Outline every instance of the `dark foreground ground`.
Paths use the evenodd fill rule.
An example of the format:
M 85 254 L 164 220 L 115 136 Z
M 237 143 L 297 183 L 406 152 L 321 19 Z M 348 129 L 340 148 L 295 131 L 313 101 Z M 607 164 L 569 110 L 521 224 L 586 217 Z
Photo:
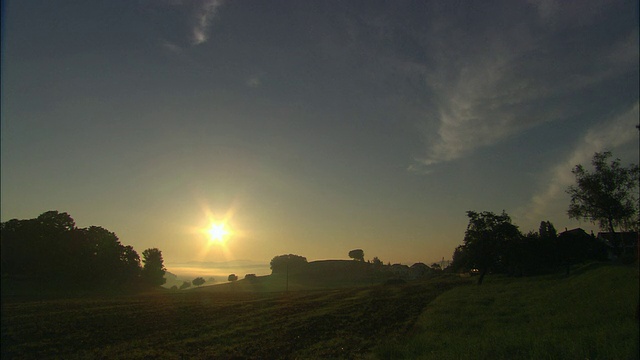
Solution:
M 269 359 L 366 358 L 376 344 L 405 336 L 428 303 L 444 291 L 469 281 L 453 278 L 442 278 L 424 282 L 401 285 L 382 285 L 336 290 L 301 291 L 285 293 L 217 292 L 198 291 L 130 296 L 37 300 L 21 298 L 4 298 L 2 303 L 1 338 L 2 359 L 44 359 L 49 358 L 72 359 L 84 358 L 99 359 Z

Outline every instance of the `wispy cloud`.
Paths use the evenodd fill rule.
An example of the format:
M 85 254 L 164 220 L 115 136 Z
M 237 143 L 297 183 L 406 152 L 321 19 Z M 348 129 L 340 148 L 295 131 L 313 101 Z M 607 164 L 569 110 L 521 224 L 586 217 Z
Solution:
M 191 43 L 194 45 L 199 45 L 207 41 L 209 37 L 208 33 L 213 19 L 217 13 L 217 9 L 224 3 L 224 0 L 205 0 L 198 3 L 198 5 L 195 10 L 194 20 L 192 26 L 192 36 Z
M 567 187 L 576 181 L 571 171 L 577 164 L 588 165 L 594 153 L 606 150 L 613 150 L 630 142 L 638 140 L 638 134 L 634 127 L 638 122 L 640 114 L 638 101 L 634 106 L 621 115 L 615 118 L 606 120 L 591 128 L 576 146 L 571 154 L 551 168 L 544 180 L 549 183 L 537 193 L 533 195 L 528 206 L 518 211 L 522 219 L 531 223 L 545 219 L 558 212 L 558 209 L 566 209 L 568 205 L 568 197 L 564 192 Z
M 153 18 L 152 24 L 159 33 L 157 37 L 160 44 L 165 49 L 178 54 L 182 53 L 190 47 L 200 45 L 208 41 L 210 37 L 211 28 L 222 6 L 228 3 L 229 0 L 138 0 L 144 5 L 143 7 L 146 11 L 146 15 Z
M 246 85 L 251 88 L 257 88 L 261 86 L 262 82 L 259 76 L 253 76 L 246 80 Z
M 540 2 L 541 21 L 535 13 L 523 11 L 494 27 L 485 18 L 477 29 L 453 22 L 445 16 L 432 22 L 431 28 L 424 41 L 425 52 L 431 54 L 431 63 L 424 76 L 433 94 L 431 100 L 434 110 L 423 119 L 425 151 L 409 169 L 413 170 L 464 157 L 479 148 L 493 145 L 508 137 L 544 123 L 568 118 L 586 111 L 580 95 L 585 91 L 600 91 L 596 88 L 603 83 L 631 71 L 637 71 L 637 31 L 613 43 L 592 44 L 588 34 L 577 30 L 570 36 L 558 39 L 558 28 L 546 26 L 546 22 L 551 16 L 556 21 L 570 23 L 575 17 L 573 11 L 546 7 L 546 2 Z M 571 52 L 563 50 L 568 45 L 574 46 Z M 599 21 L 591 16 L 589 21 Z
M 177 54 L 181 54 L 183 53 L 183 49 L 179 46 L 174 43 L 171 42 L 166 40 L 162 40 L 161 42 L 161 46 L 171 52 Z

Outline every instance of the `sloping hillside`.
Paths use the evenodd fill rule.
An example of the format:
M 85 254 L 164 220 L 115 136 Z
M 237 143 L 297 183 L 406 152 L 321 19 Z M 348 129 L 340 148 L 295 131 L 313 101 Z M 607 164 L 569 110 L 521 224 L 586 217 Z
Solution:
M 254 279 L 243 279 L 233 283 L 228 283 L 209 286 L 204 286 L 192 291 L 247 291 L 258 292 L 281 291 L 287 290 L 292 291 L 324 289 L 349 288 L 356 286 L 367 286 L 383 283 L 390 278 L 394 277 L 393 273 L 384 269 L 376 270 L 371 264 L 352 260 L 322 260 L 310 262 L 301 269 L 292 270 L 289 274 L 283 273 L 261 276 Z
M 396 343 L 388 343 L 378 348 L 378 357 L 386 359 L 606 359 L 638 359 L 638 305 L 639 289 L 637 265 L 625 266 L 590 264 L 579 269 L 570 276 L 556 275 L 542 277 L 520 278 L 489 277 L 483 286 L 458 287 L 443 294 L 429 304 L 417 323 L 417 332 L 411 337 Z

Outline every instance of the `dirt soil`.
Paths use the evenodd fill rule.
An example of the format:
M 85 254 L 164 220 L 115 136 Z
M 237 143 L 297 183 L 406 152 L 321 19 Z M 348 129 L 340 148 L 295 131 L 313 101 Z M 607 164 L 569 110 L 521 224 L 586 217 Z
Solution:
M 383 285 L 348 289 L 279 293 L 226 293 L 184 292 L 148 295 L 35 301 L 2 299 L 2 359 L 52 358 L 209 359 L 296 359 L 331 358 L 354 359 L 366 357 L 374 346 L 381 342 L 405 335 L 428 303 L 448 289 L 461 283 L 458 281 L 432 281 L 402 285 Z

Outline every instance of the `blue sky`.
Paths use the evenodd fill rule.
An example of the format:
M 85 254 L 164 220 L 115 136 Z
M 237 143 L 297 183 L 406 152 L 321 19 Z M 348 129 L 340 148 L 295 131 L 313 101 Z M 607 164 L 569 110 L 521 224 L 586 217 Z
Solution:
M 464 237 L 467 210 L 508 212 L 523 231 L 536 230 L 541 220 L 550 220 L 558 229 L 595 226 L 568 220 L 566 187 L 574 181 L 570 170 L 578 163 L 587 164 L 595 151 L 610 150 L 625 163 L 638 162 L 638 4 L 631 1 L 382 1 L 352 2 L 338 1 L 162 0 L 110 1 L 8 1 L 4 3 L 2 45 L 1 219 L 30 218 L 52 209 L 70 213 L 79 226 L 100 225 L 116 233 L 122 242 L 139 250 L 160 247 L 168 264 L 198 261 L 250 260 L 267 263 L 275 254 L 294 253 L 313 259 L 346 258 L 350 249 L 363 248 L 367 259 L 378 255 L 384 262 L 430 262 L 449 257 Z M 224 245 L 212 244 L 198 231 L 210 222 L 225 222 L 232 233 Z

